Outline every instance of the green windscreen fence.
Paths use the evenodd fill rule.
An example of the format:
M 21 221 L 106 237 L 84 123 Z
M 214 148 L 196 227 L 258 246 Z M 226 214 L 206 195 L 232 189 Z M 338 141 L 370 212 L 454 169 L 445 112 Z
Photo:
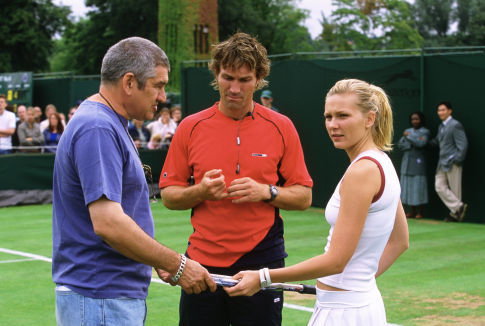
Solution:
M 53 170 L 55 157 L 54 153 L 34 154 L 22 154 L 0 155 L 0 175 L 2 175 L 2 181 L 0 184 L 0 191 L 7 190 L 41 190 L 52 189 Z M 154 183 L 158 183 L 159 178 L 166 155 L 166 151 L 158 150 L 140 150 L 139 152 L 142 162 L 151 166 Z
M 484 137 L 479 134 L 482 119 L 477 116 L 485 106 L 485 99 L 482 95 L 484 87 L 481 79 L 485 72 L 485 54 L 480 52 L 462 54 L 390 56 L 300 60 L 296 59 L 276 61 L 272 63 L 270 76 L 267 78 L 274 97 L 274 106 L 293 121 L 299 133 L 304 151 L 307 165 L 314 182 L 313 195 L 313 206 L 324 207 L 349 163 L 348 157 L 343 151 L 334 149 L 324 127 L 323 111 L 325 94 L 336 81 L 346 78 L 358 78 L 382 87 L 390 97 L 394 116 L 394 144 L 398 141 L 404 130 L 409 127 L 409 116 L 412 112 L 421 110 L 425 115 L 428 127 L 434 136 L 440 122 L 436 113 L 437 103 L 443 100 L 451 101 L 454 107 L 453 116 L 465 126 L 470 145 L 464 167 L 463 186 L 463 199 L 470 205 L 466 220 L 485 222 L 485 212 L 484 191 L 477 180 L 485 181 L 485 172 L 478 167 L 485 164 L 485 154 L 478 150 Z M 185 114 L 194 113 L 210 106 L 219 99 L 219 94 L 209 85 L 214 77 L 206 67 L 185 67 L 182 71 L 182 102 Z M 437 162 L 438 150 L 430 147 L 427 152 L 428 156 L 428 189 L 430 201 L 425 208 L 426 217 L 443 218 L 449 213 L 434 192 L 434 175 Z M 399 174 L 402 153 L 396 148 L 390 154 Z M 259 91 L 255 95 L 255 101 L 260 102 Z
M 74 106 L 78 100 L 82 100 L 91 95 L 98 92 L 100 81 L 100 76 L 69 76 L 47 77 L 38 77 L 34 76 L 34 88 L 33 105 L 40 106 L 44 111 L 46 104 L 54 104 L 59 112 L 67 114 L 70 108 Z

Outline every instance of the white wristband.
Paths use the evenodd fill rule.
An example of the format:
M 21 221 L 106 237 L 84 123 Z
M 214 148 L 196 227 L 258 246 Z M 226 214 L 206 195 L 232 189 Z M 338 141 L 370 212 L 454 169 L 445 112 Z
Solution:
M 265 273 L 264 273 L 263 269 L 261 269 L 259 270 L 260 282 L 261 288 L 266 288 L 268 286 L 267 281 L 265 277 Z
M 179 268 L 175 276 L 171 276 L 173 277 L 171 278 L 174 283 L 177 283 L 182 275 L 183 272 L 185 268 L 186 263 L 186 259 L 185 255 L 180 254 L 181 258 L 181 260 Z
M 265 268 L 263 269 L 266 281 L 266 286 L 270 286 L 272 282 L 271 281 L 269 270 L 268 268 Z

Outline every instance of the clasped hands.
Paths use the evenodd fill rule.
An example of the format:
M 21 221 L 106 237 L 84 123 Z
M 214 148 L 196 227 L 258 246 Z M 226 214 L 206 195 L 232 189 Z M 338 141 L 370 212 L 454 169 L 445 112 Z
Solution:
M 268 185 L 259 183 L 248 177 L 239 178 L 232 181 L 229 187 L 226 188 L 225 178 L 221 169 L 214 169 L 206 172 L 198 186 L 201 187 L 201 191 L 205 200 L 219 200 L 227 198 L 233 198 L 232 202 L 236 204 L 248 202 L 255 202 L 265 200 L 271 198 Z

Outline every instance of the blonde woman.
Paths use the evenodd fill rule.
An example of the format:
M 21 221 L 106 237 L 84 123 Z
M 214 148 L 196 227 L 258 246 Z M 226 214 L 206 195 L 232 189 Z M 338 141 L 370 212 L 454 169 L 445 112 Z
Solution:
M 252 295 L 273 282 L 284 282 L 317 279 L 317 298 L 314 312 L 308 325 L 346 325 L 373 326 L 386 325 L 386 316 L 382 298 L 376 284 L 375 278 L 380 275 L 407 249 L 409 244 L 407 223 L 400 199 L 400 186 L 398 177 L 390 159 L 385 152 L 391 150 L 392 128 L 392 111 L 386 94 L 381 88 L 356 79 L 346 79 L 336 83 L 327 94 L 325 104 L 325 126 L 335 147 L 346 151 L 351 163 L 336 188 L 326 207 L 325 216 L 331 227 L 324 253 L 295 265 L 285 268 L 255 271 L 243 271 L 233 277 L 240 280 L 239 285 L 225 290 L 230 295 Z

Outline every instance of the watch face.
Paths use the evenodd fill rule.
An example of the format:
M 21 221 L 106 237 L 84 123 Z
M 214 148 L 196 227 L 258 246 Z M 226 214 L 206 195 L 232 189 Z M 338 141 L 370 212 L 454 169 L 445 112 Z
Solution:
M 265 202 L 269 202 L 274 201 L 278 194 L 278 189 L 273 185 L 269 185 L 269 188 L 271 197 L 269 199 L 265 200 Z
M 271 200 L 274 200 L 278 194 L 278 190 L 275 186 L 271 186 L 270 189 L 271 196 Z
M 278 193 L 278 192 L 277 188 L 273 186 L 272 188 L 271 186 L 271 192 L 272 196 L 276 196 Z

